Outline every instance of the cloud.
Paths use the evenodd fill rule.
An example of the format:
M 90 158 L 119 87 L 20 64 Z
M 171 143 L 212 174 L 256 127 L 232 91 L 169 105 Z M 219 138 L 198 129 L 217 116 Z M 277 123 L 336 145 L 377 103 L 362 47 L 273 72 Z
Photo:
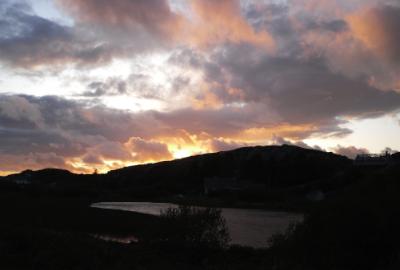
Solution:
M 349 157 L 349 158 L 353 159 L 359 154 L 366 154 L 370 152 L 367 149 L 363 148 L 358 148 L 354 146 L 343 146 L 339 145 L 332 150 L 337 154 Z
M 307 53 L 301 43 L 303 39 L 299 37 L 289 38 L 293 49 L 273 55 L 269 55 L 259 48 L 250 44 L 227 44 L 220 50 L 213 51 L 207 57 L 197 51 L 185 49 L 172 55 L 170 60 L 173 64 L 202 71 L 205 88 L 202 95 L 195 96 L 199 104 L 203 104 L 202 109 L 193 119 L 197 119 L 201 114 L 213 113 L 204 108 L 214 108 L 216 116 L 207 121 L 207 126 L 204 130 L 220 136 L 227 136 L 221 130 L 225 130 L 232 136 L 234 130 L 243 135 L 243 129 L 250 129 L 244 134 L 249 137 L 261 132 L 268 139 L 275 129 L 282 128 L 289 130 L 288 126 L 293 126 L 296 131 L 286 135 L 292 138 L 302 139 L 311 134 L 323 136 L 346 136 L 352 131 L 342 127 L 349 118 L 355 119 L 377 117 L 400 110 L 400 95 L 393 88 L 383 91 L 363 76 L 354 76 L 338 70 L 329 63 L 331 55 L 327 54 L 320 55 Z M 321 28 L 326 28 L 322 32 L 332 32 L 336 35 L 348 34 L 348 29 L 343 20 L 331 20 L 327 17 L 324 21 L 316 23 Z M 187 128 L 194 132 L 196 127 L 203 130 L 202 126 L 191 127 L 191 123 L 198 123 L 188 120 Z M 222 121 L 216 120 L 224 115 L 233 117 Z M 241 117 L 249 119 L 249 126 L 244 125 Z M 184 118 L 172 119 L 171 122 L 180 123 Z M 191 112 L 185 112 L 186 117 L 192 119 Z M 296 35 L 293 29 L 286 34 Z M 308 26 L 310 31 L 314 31 L 315 26 Z M 242 115 L 236 116 L 235 110 L 239 111 Z M 214 131 L 213 119 L 217 123 Z M 297 55 L 289 53 L 296 51 Z M 173 115 L 164 116 L 171 118 Z
M 363 80 L 369 84 L 381 90 L 399 90 L 399 83 L 398 79 L 400 72 L 398 44 L 398 15 L 400 6 L 394 1 L 381 1 L 369 0 L 367 1 L 355 1 L 350 4 L 339 1 L 320 1 L 318 12 L 313 12 L 306 8 L 296 12 L 292 11 L 286 14 L 286 23 L 290 25 L 291 33 L 291 40 L 300 45 L 293 51 L 304 58 L 313 57 L 321 57 L 331 69 L 347 77 L 358 80 Z M 324 26 L 340 23 L 339 31 L 328 31 Z
M 27 169 L 27 168 L 35 170 L 44 168 L 44 163 L 48 167 L 56 168 L 73 169 L 72 167 L 65 163 L 64 158 L 60 157 L 53 153 L 29 153 L 22 155 L 16 155 L 0 154 L 0 175 L 3 172 L 8 172 L 10 173 L 15 172 L 19 172 Z
M 222 140 L 224 139 L 220 139 L 216 138 L 218 139 L 213 139 L 211 142 L 211 148 L 210 146 L 211 151 L 215 152 L 232 150 L 235 149 L 247 146 L 249 146 L 249 144 L 241 142 L 230 141 Z
M 246 103 L 259 104 L 260 110 L 274 115 L 274 122 L 294 124 L 309 124 L 326 128 L 328 125 L 337 126 L 343 123 L 336 117 L 375 117 L 400 109 L 400 95 L 393 91 L 382 91 L 370 85 L 362 79 L 355 79 L 348 77 L 329 68 L 321 58 L 296 59 L 285 56 L 269 56 L 249 45 L 229 45 L 222 52 L 217 52 L 211 57 L 213 65 L 200 65 L 205 69 L 210 66 L 219 72 L 209 72 L 205 70 L 204 74 L 210 74 L 205 77 L 209 85 L 219 85 L 219 88 L 209 88 L 220 100 L 223 104 Z M 238 89 L 241 94 L 237 96 L 229 94 L 230 89 Z
M 185 130 L 191 134 L 199 134 L 203 132 L 210 134 L 213 136 L 222 137 L 237 135 L 244 130 L 256 127 L 274 126 L 278 119 L 274 119 L 274 115 L 264 108 L 259 104 L 252 104 L 241 108 L 229 107 L 224 107 L 217 109 L 200 109 L 198 110 L 190 108 L 179 109 L 166 113 L 155 112 L 153 115 L 157 120 L 167 127 L 169 132 L 176 130 Z
M 210 1 L 212 0 L 192 1 L 187 4 L 185 13 L 172 11 L 169 1 L 165 0 L 118 0 L 114 1 L 96 0 L 81 1 L 77 0 L 59 0 L 62 6 L 66 8 L 79 22 L 96 28 L 101 27 L 104 32 L 139 35 L 136 39 L 137 43 L 142 39 L 154 38 L 162 47 L 171 45 L 192 46 L 203 48 L 215 47 L 226 42 L 241 43 L 251 43 L 270 50 L 274 48 L 274 40 L 267 31 L 255 31 L 242 15 L 240 8 L 239 1 L 233 0 Z
M 292 145 L 300 147 L 307 149 L 312 149 L 317 150 L 324 151 L 321 147 L 317 145 L 311 146 L 301 141 L 291 141 L 281 137 L 275 136 L 272 139 L 271 143 L 277 145 Z
M 106 95 L 122 95 L 127 93 L 127 83 L 123 80 L 116 78 L 109 78 L 106 82 L 96 81 L 92 82 L 87 85 L 88 90 L 81 94 L 81 96 L 92 97 L 98 97 Z
M 103 162 L 103 160 L 98 156 L 94 154 L 87 154 L 82 157 L 82 161 L 86 164 L 90 165 L 97 164 L 102 164 Z
M 23 164 L 37 168 L 47 164 L 69 168 L 75 171 L 92 171 L 91 166 L 107 169 L 135 163 L 168 159 L 182 155 L 235 148 L 240 146 L 267 143 L 271 141 L 288 142 L 309 148 L 301 141 L 310 136 L 345 136 L 353 131 L 343 127 L 349 119 L 372 118 L 400 111 L 400 79 L 398 21 L 399 6 L 393 1 L 295 1 L 289 5 L 284 1 L 257 1 L 211 0 L 175 1 L 173 6 L 168 0 L 86 0 L 58 0 L 61 8 L 73 17 L 73 24 L 65 25 L 36 15 L 29 6 L 13 1 L 1 1 L 0 6 L 0 61 L 13 73 L 23 68 L 28 71 L 43 68 L 51 70 L 66 70 L 72 74 L 79 74 L 79 68 L 86 67 L 85 79 L 78 81 L 60 79 L 60 83 L 83 84 L 83 91 L 74 94 L 74 100 L 67 100 L 63 88 L 53 90 L 60 96 L 0 95 L 0 154 L 7 170 L 13 170 L 10 161 L 22 160 L 13 167 L 18 170 Z M 157 100 L 162 106 L 135 112 L 112 109 L 103 105 L 116 96 L 142 100 Z M 105 70 L 90 69 L 104 65 L 118 57 L 131 68 L 131 74 L 98 76 Z
M 248 23 L 241 13 L 239 1 L 233 0 L 222 0 L 218 1 L 208 0 L 196 0 L 192 2 L 192 9 L 195 15 L 195 25 L 193 35 L 189 38 L 196 44 L 203 46 L 219 44 L 227 42 L 240 43 L 250 43 L 270 50 L 274 48 L 275 44 L 272 36 L 266 30 L 257 31 Z
M 100 144 L 96 145 L 94 145 L 96 146 L 88 151 L 92 154 L 90 155 L 96 154 L 97 157 L 100 157 L 105 160 L 116 160 L 129 161 L 133 160 L 131 152 L 127 149 L 126 148 L 122 143 L 114 141 L 106 141 Z
M 0 101 L 0 116 L 3 124 L 4 123 L 8 122 L 8 124 L 14 126 L 12 127 L 18 128 L 18 124 L 22 122 L 23 123 L 33 126 L 38 126 L 42 125 L 43 119 L 40 111 L 37 105 L 31 103 L 24 98 L 19 96 L 4 96 Z
M 91 107 L 86 103 L 70 101 L 57 97 L 48 96 L 44 97 L 0 95 L 0 144 L 1 154 L 20 155 L 31 153 L 52 153 L 65 159 L 82 156 L 89 151 L 93 151 L 107 158 L 129 158 L 117 151 L 118 143 L 123 143 L 129 139 L 131 131 L 137 129 L 131 115 L 122 112 L 109 109 L 99 106 Z M 7 107 L 19 108 L 11 112 Z
M 237 43 L 249 43 L 269 49 L 274 48 L 274 42 L 270 34 L 266 30 L 255 31 L 241 14 L 238 2 L 233 0 L 215 1 L 192 1 L 188 7 L 194 15 L 190 17 L 172 10 L 168 0 L 118 0 L 114 1 L 96 0 L 81 1 L 77 0 L 58 0 L 59 6 L 67 11 L 74 17 L 75 23 L 69 26 L 36 15 L 29 5 L 18 2 L 2 1 L 0 5 L 0 14 L 2 18 L 0 22 L 0 59 L 11 66 L 29 69 L 49 68 L 53 69 L 68 65 L 77 68 L 82 67 L 103 65 L 116 58 L 129 58 L 136 54 L 148 51 L 165 49 L 175 46 L 192 46 L 205 49 L 217 47 L 226 42 Z
M 71 12 L 79 21 L 95 25 L 100 25 L 104 27 L 110 27 L 112 31 L 117 31 L 134 32 L 142 29 L 156 36 L 161 36 L 168 40 L 171 29 L 176 29 L 179 33 L 180 25 L 183 21 L 183 17 L 171 11 L 168 1 L 164 0 L 116 0 L 112 1 L 102 0 L 89 0 L 85 1 L 77 0 L 59 0 L 62 6 Z
M 274 127 L 276 123 L 260 106 L 254 105 L 243 108 L 229 108 L 196 110 L 187 108 L 168 112 L 145 111 L 136 113 L 120 110 L 111 109 L 104 106 L 82 101 L 75 101 L 53 96 L 36 97 L 24 95 L 0 95 L 0 157 L 11 157 L 10 162 L 20 159 L 19 164 L 8 163 L 4 164 L 8 171 L 12 169 L 17 170 L 23 166 L 37 168 L 51 166 L 56 163 L 41 163 L 39 157 L 43 157 L 49 154 L 56 160 L 64 162 L 57 165 L 79 172 L 92 172 L 92 163 L 103 170 L 129 164 L 171 159 L 175 152 L 190 147 L 194 153 L 208 152 L 228 147 L 233 147 L 250 143 L 272 136 L 272 132 L 279 133 Z M 251 129 L 269 126 L 271 130 L 260 133 Z M 282 130 L 287 135 L 298 133 L 297 129 Z M 22 157 L 31 154 L 32 158 L 27 160 Z M 19 108 L 14 110 L 8 109 L 14 107 Z
M 135 161 L 139 162 L 169 160 L 173 158 L 172 154 L 170 153 L 166 144 L 161 143 L 153 141 L 146 141 L 140 138 L 132 137 L 126 144 L 128 148 L 132 151 Z
M 29 6 L 20 4 L 19 2 L 13 3 L 3 0 L 0 4 L 0 14 L 1 18 L 0 27 L 0 59 L 12 66 L 28 68 L 30 69 L 44 66 L 71 63 L 76 63 L 82 65 L 86 65 L 102 63 L 110 60 L 112 53 L 112 49 L 101 43 L 81 37 L 75 29 L 35 15 Z
M 400 43 L 400 34 L 399 30 L 400 24 L 400 6 L 388 5 L 382 5 L 365 8 L 358 11 L 353 14 L 349 15 L 346 19 L 354 36 L 362 42 L 368 48 L 390 62 L 394 62 L 400 65 L 400 49 L 398 44 Z

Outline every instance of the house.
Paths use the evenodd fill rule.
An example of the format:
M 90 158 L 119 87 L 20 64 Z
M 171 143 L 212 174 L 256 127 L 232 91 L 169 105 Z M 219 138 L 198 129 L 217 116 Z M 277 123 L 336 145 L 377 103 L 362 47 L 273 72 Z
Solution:
M 19 185 L 27 185 L 31 184 L 31 181 L 27 179 L 16 179 L 14 182 Z
M 11 180 L 16 184 L 22 186 L 24 186 L 32 184 L 32 175 L 31 171 L 26 171 L 18 175 L 14 178 Z
M 391 155 L 388 153 L 386 153 L 382 155 L 376 154 L 361 154 L 357 155 L 354 161 L 354 164 L 358 166 L 384 166 L 388 164 L 391 160 Z

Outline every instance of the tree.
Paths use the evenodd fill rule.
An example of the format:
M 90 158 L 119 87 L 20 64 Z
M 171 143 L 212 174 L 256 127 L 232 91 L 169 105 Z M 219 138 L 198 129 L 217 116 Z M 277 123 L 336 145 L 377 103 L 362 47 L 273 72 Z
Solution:
M 165 224 L 163 232 L 163 239 L 169 243 L 174 244 L 190 246 L 204 246 L 212 248 L 226 248 L 230 241 L 229 232 L 224 218 L 220 209 L 210 208 L 204 208 L 184 206 L 180 206 L 177 208 L 170 208 L 162 212 L 161 216 Z

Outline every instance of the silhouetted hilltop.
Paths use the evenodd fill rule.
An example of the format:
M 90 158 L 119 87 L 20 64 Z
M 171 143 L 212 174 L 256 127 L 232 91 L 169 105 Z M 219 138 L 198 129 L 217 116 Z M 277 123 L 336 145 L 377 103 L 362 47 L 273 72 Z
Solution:
M 56 169 L 45 169 L 36 171 L 28 170 L 5 177 L 7 180 L 33 183 L 38 182 L 47 184 L 86 179 L 90 176 L 92 180 L 96 179 L 105 182 L 111 181 L 116 185 L 159 185 L 164 186 L 201 187 L 205 178 L 233 178 L 241 181 L 266 182 L 272 187 L 284 187 L 301 184 L 332 176 L 351 165 L 352 161 L 348 158 L 331 153 L 287 145 L 280 146 L 261 146 L 240 148 L 235 150 L 199 155 L 176 160 L 127 167 L 111 171 L 104 175 L 77 175 L 66 170 Z
M 210 195 L 237 201 L 256 201 L 283 202 L 289 205 L 297 205 L 301 202 L 312 201 L 318 201 L 337 194 L 345 190 L 348 186 L 361 181 L 373 171 L 386 169 L 381 167 L 353 165 L 353 160 L 331 153 L 289 145 L 280 146 L 261 146 L 240 148 L 235 150 L 199 155 L 176 160 L 133 166 L 111 171 L 106 174 L 74 174 L 66 170 L 50 169 L 35 171 L 28 170 L 21 173 L 4 177 L 0 184 L 4 187 L 10 189 L 21 189 L 31 192 L 56 196 L 70 196 L 92 198 L 96 200 L 148 200 L 161 198 L 188 197 Z M 387 169 L 392 166 L 397 167 L 398 162 L 386 165 Z M 399 159 L 399 154 L 393 154 L 391 160 Z
M 26 170 L 20 173 L 10 175 L 4 178 L 8 181 L 16 183 L 22 185 L 28 185 L 35 184 L 48 185 L 63 182 L 73 181 L 76 175 L 68 171 L 69 170 L 47 168 L 49 169 L 44 169 L 35 171 L 31 170 Z
M 230 179 L 242 182 L 263 183 L 269 188 L 274 189 L 303 184 L 331 177 L 351 166 L 352 161 L 348 158 L 331 153 L 294 146 L 284 145 L 282 146 L 266 146 L 246 147 L 233 150 L 195 156 L 171 161 L 128 167 L 112 171 L 107 174 L 107 178 L 124 186 L 134 183 L 138 185 L 157 186 L 167 188 L 174 188 L 178 191 L 186 191 L 191 190 L 195 192 L 203 188 L 204 179 Z
M 97 187 L 100 180 L 92 175 L 75 174 L 68 171 L 69 170 L 47 168 L 49 169 L 44 169 L 35 171 L 31 170 L 26 170 L 20 173 L 7 176 L 0 181 L 0 184 L 3 189 L 16 190 L 20 189 L 35 193 L 46 194 L 52 194 L 56 196 L 60 195 L 77 196 L 90 196 L 99 191 Z

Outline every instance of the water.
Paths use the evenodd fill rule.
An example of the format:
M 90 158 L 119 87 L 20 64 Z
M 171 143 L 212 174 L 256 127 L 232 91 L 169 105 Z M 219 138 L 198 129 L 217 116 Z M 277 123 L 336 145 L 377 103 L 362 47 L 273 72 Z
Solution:
M 112 235 L 100 234 L 92 234 L 90 235 L 94 238 L 108 242 L 113 242 L 121 244 L 126 244 L 137 243 L 140 241 L 134 236 L 120 236 L 120 237 Z
M 229 230 L 232 241 L 231 244 L 235 244 L 259 248 L 260 247 L 268 247 L 268 239 L 274 234 L 285 231 L 291 223 L 302 221 L 303 217 L 302 215 L 285 212 L 265 211 L 264 210 L 252 209 L 222 208 L 222 214 L 226 220 L 227 226 Z M 121 210 L 153 215 L 160 215 L 160 212 L 171 207 L 177 207 L 177 205 L 168 203 L 136 202 L 103 202 L 92 204 L 92 207 L 107 209 Z

